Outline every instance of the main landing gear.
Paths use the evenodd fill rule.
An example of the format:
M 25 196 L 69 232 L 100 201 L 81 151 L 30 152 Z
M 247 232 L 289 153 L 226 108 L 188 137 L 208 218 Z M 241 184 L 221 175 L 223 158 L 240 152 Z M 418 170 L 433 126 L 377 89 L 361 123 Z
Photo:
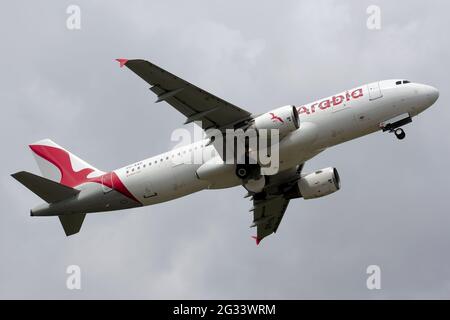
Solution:
M 394 133 L 397 138 L 397 139 L 401 140 L 405 138 L 406 136 L 406 135 L 403 129 L 402 128 L 398 128 L 394 130 Z
M 236 170 L 235 172 L 238 177 L 243 180 L 245 180 L 258 177 L 260 176 L 260 169 L 259 165 L 255 164 L 239 164 L 236 166 Z
M 244 166 L 238 166 L 236 169 L 236 175 L 241 179 L 245 179 L 249 176 L 250 170 L 248 170 L 248 167 Z

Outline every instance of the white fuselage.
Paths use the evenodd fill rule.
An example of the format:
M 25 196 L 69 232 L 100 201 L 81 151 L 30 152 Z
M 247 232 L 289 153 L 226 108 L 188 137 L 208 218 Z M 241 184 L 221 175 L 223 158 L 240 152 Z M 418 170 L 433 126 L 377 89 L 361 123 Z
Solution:
M 380 124 L 401 115 L 408 114 L 412 117 L 423 111 L 434 103 L 439 95 L 436 89 L 426 85 L 414 83 L 403 83 L 399 80 L 386 80 L 358 87 L 321 100 L 297 107 L 300 118 L 300 127 L 286 136 L 280 141 L 279 148 L 280 172 L 303 163 L 327 148 L 352 139 L 380 130 Z M 196 173 L 201 164 L 191 164 L 181 160 L 191 157 L 195 152 L 202 152 L 205 156 L 204 161 L 214 157 L 214 146 L 209 144 L 204 140 L 140 161 L 114 171 L 126 187 L 142 205 L 150 205 L 178 198 L 204 189 L 232 187 L 243 184 L 232 171 L 219 184 L 199 179 Z

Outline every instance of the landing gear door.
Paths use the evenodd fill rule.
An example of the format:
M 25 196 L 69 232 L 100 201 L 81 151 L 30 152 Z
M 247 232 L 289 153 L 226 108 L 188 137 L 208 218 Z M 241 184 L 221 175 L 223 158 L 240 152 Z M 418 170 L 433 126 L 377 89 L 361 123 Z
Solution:
M 110 172 L 101 177 L 102 185 L 102 189 L 104 193 L 107 193 L 113 190 L 113 184 L 112 173 Z
M 379 82 L 374 82 L 369 84 L 368 83 L 367 87 L 369 94 L 369 99 L 370 101 L 378 99 L 382 97 L 383 96 L 380 87 Z

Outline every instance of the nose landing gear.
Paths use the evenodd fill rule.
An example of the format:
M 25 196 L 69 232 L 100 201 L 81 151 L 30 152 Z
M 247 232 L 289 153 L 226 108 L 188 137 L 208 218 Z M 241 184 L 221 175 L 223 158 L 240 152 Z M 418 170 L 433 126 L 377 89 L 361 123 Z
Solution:
M 387 120 L 383 122 L 379 125 L 383 132 L 393 132 L 397 138 L 397 139 L 402 140 L 406 137 L 404 130 L 400 128 L 400 127 L 412 122 L 412 119 L 409 113 L 405 113 L 389 120 Z
M 406 136 L 406 135 L 403 129 L 402 128 L 398 128 L 394 130 L 394 133 L 396 137 L 400 140 L 404 139 Z

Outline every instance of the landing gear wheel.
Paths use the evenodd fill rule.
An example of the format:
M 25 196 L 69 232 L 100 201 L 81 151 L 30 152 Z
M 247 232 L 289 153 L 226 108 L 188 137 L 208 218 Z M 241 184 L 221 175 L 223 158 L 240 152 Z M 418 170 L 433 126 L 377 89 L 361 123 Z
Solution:
M 265 176 L 261 176 L 257 179 L 250 179 L 245 183 L 243 185 L 245 189 L 251 193 L 259 193 L 264 190 L 264 189 L 266 182 Z
M 399 140 L 400 140 L 404 139 L 406 135 L 403 129 L 399 128 L 398 128 L 394 130 L 394 133 Z
M 259 165 L 255 164 L 238 164 L 236 167 L 235 173 L 238 178 L 245 181 L 249 179 L 259 179 L 260 177 L 260 169 Z
M 245 179 L 247 178 L 249 174 L 249 170 L 246 167 L 242 166 L 238 166 L 236 169 L 236 175 L 241 179 Z

